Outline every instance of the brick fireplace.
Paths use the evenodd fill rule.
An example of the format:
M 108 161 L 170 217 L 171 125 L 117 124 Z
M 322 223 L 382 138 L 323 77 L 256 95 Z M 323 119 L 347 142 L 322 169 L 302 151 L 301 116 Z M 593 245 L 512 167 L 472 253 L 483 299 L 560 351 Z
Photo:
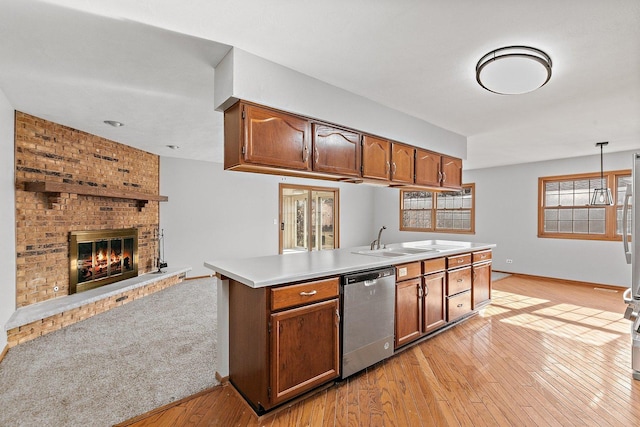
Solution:
M 17 111 L 15 115 L 16 245 L 16 308 L 20 309 L 70 295 L 72 286 L 70 263 L 70 241 L 72 235 L 105 230 L 136 230 L 137 249 L 136 260 L 137 276 L 154 270 L 158 251 L 157 232 L 159 224 L 159 202 L 166 199 L 159 195 L 159 156 Z M 47 332 L 47 323 L 52 331 L 73 322 L 60 312 L 60 322 L 44 319 L 35 325 L 24 325 L 36 336 Z M 97 308 L 78 307 L 80 318 L 85 318 L 109 308 L 125 298 L 115 298 L 110 302 L 100 302 Z M 10 347 L 30 333 L 17 329 L 7 331 Z M 182 280 L 182 276 L 153 285 L 153 289 L 160 289 Z M 135 296 L 151 292 L 136 290 Z

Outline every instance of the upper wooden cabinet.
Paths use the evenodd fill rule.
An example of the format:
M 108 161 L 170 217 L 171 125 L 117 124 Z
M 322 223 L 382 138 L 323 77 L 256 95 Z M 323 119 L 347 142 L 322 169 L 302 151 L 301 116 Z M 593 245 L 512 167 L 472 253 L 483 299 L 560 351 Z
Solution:
M 456 158 L 445 156 L 426 150 L 416 148 L 415 165 L 415 184 L 433 187 L 441 187 L 449 189 L 462 189 L 462 161 Z
M 431 186 L 440 186 L 441 181 L 440 176 L 441 176 L 440 169 L 441 155 L 425 150 L 417 148 L 415 158 L 415 183 L 420 185 Z
M 424 186 L 432 189 L 457 190 L 462 189 L 462 160 L 383 138 L 362 133 L 355 130 L 240 100 L 224 112 L 224 168 L 234 170 L 352 182 L 375 181 L 392 186 Z
M 441 160 L 442 182 L 440 186 L 453 189 L 462 189 L 462 160 L 455 158 L 447 156 L 441 156 Z
M 308 120 L 297 116 L 242 102 L 239 102 L 225 111 L 225 169 L 248 163 L 258 165 L 301 170 L 310 170 L 311 141 L 310 134 L 310 124 Z
M 391 143 L 391 180 L 393 183 L 404 184 L 414 184 L 414 147 L 397 143 Z
M 390 141 L 369 135 L 364 135 L 362 145 L 362 178 L 390 181 L 391 168 L 390 149 L 391 145 Z
M 313 170 L 315 171 L 348 176 L 360 176 L 361 152 L 361 134 L 355 132 L 317 123 L 312 123 L 313 143 Z

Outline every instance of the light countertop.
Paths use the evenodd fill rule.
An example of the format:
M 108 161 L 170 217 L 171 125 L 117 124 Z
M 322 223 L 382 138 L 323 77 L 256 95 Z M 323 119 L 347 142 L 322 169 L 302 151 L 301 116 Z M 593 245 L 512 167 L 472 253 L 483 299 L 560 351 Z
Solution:
M 356 252 L 365 251 L 370 247 L 360 247 L 307 252 L 301 252 L 240 259 L 209 261 L 204 262 L 204 266 L 222 275 L 254 288 L 276 285 L 349 273 L 381 267 L 402 264 L 408 262 L 429 259 L 492 248 L 497 245 L 488 243 L 477 243 L 458 241 L 428 240 L 391 244 L 386 247 L 400 250 L 404 248 L 435 248 L 432 251 L 391 257 L 367 255 Z

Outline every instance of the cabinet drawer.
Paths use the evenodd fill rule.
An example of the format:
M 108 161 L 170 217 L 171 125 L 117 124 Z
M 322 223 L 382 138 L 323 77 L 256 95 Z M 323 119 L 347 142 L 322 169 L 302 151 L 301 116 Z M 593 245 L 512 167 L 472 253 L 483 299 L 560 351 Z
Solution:
M 470 266 L 455 270 L 447 272 L 447 296 L 450 296 L 471 289 L 471 267 Z
M 292 285 L 271 289 L 271 310 L 274 311 L 286 308 L 310 303 L 330 298 L 337 297 L 339 293 L 339 278 L 334 278 Z
M 447 307 L 448 321 L 450 322 L 455 320 L 471 312 L 471 290 L 458 294 L 452 297 L 447 298 Z
M 488 250 L 484 251 L 474 252 L 472 255 L 472 261 L 475 265 L 475 263 L 487 261 L 492 259 L 492 252 L 491 250 Z
M 447 269 L 451 269 L 465 266 L 471 264 L 471 259 L 472 257 L 470 253 L 465 254 L 457 255 L 447 257 Z
M 423 266 L 423 274 L 429 274 L 445 270 L 446 266 L 446 262 L 445 258 L 438 258 L 434 259 L 425 260 L 422 262 Z
M 396 280 L 398 281 L 416 278 L 421 276 L 421 264 L 418 260 L 418 262 L 414 262 L 405 264 L 397 265 L 396 268 Z

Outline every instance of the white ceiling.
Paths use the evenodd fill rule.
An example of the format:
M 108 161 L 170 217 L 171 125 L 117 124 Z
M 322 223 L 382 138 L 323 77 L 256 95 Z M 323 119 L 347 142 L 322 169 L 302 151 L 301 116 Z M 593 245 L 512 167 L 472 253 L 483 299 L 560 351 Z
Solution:
M 599 153 L 595 142 L 610 141 L 604 152 L 640 149 L 640 0 L 540 0 L 534 1 L 476 0 L 189 0 L 0 0 L 0 87 L 15 109 L 165 156 L 171 156 L 222 162 L 222 113 L 213 110 L 213 69 L 231 45 L 468 137 L 467 169 L 513 164 Z M 492 49 L 510 45 L 529 45 L 546 51 L 554 61 L 552 81 L 534 93 L 517 96 L 501 96 L 484 91 L 475 81 L 475 62 Z M 112 129 L 102 120 L 118 120 L 126 126 Z M 166 145 L 179 145 L 180 150 L 170 150 Z

